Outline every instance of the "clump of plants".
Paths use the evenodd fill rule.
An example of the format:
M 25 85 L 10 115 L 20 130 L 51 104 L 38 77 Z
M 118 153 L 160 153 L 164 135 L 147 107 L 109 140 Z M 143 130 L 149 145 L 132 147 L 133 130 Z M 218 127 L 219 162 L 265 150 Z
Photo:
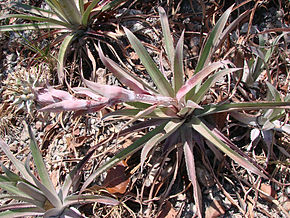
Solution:
M 274 100 L 258 102 L 240 102 L 236 103 L 225 100 L 216 104 L 206 102 L 205 97 L 210 88 L 221 78 L 241 69 L 235 67 L 230 61 L 226 60 L 211 62 L 211 58 L 220 42 L 220 36 L 228 32 L 224 28 L 233 7 L 230 7 L 219 19 L 201 50 L 198 62 L 192 77 L 186 78 L 183 60 L 183 51 L 184 31 L 181 35 L 175 47 L 174 45 L 167 17 L 164 9 L 159 8 L 165 51 L 171 72 L 170 77 L 166 76 L 161 56 L 159 67 L 152 59 L 142 44 L 130 30 L 124 28 L 126 34 L 132 47 L 137 54 L 154 84 L 154 87 L 120 67 L 117 63 L 105 56 L 100 45 L 97 46 L 99 55 L 106 68 L 115 75 L 125 88 L 112 85 L 106 85 L 89 81 L 83 78 L 84 83 L 89 88 L 73 88 L 75 94 L 83 95 L 92 98 L 89 100 L 81 99 L 74 97 L 70 94 L 58 93 L 53 90 L 46 89 L 41 93 L 36 93 L 37 101 L 45 105 L 40 111 L 56 112 L 65 111 L 80 111 L 84 113 L 98 111 L 106 107 L 122 102 L 127 107 L 109 114 L 105 116 L 114 118 L 125 117 L 131 118 L 114 137 L 117 144 L 118 138 L 128 133 L 151 127 L 155 127 L 115 155 L 92 173 L 81 188 L 81 192 L 87 188 L 95 179 L 99 175 L 134 153 L 141 149 L 140 164 L 140 173 L 144 170 L 157 147 L 161 147 L 164 161 L 170 152 L 176 151 L 178 160 L 175 164 L 174 171 L 168 176 L 169 184 L 164 192 L 164 196 L 168 195 L 170 188 L 174 183 L 180 166 L 185 162 L 187 175 L 193 187 L 193 195 L 196 202 L 198 216 L 202 217 L 202 201 L 196 173 L 197 169 L 196 158 L 202 159 L 210 172 L 214 171 L 205 151 L 205 145 L 209 148 L 219 161 L 224 161 L 226 155 L 250 172 L 261 177 L 268 178 L 267 172 L 255 162 L 252 158 L 242 151 L 229 139 L 222 134 L 216 127 L 216 123 L 212 123 L 210 117 L 215 114 L 230 113 L 237 111 L 258 111 L 263 114 L 267 109 L 282 110 L 290 108 L 290 103 L 286 101 L 280 101 Z M 46 96 L 54 96 L 55 101 L 48 101 Z M 227 163 L 227 168 L 231 170 Z
M 54 1 L 52 0 L 45 0 L 50 9 L 44 9 L 20 3 L 12 3 L 11 7 L 19 14 L 9 14 L 0 18 L 3 19 L 16 18 L 31 21 L 34 23 L 27 23 L 8 25 L 0 25 L 0 31 L 9 31 L 40 30 L 46 29 L 50 31 L 48 33 L 44 33 L 41 37 L 42 39 L 56 35 L 58 36 L 56 37 L 51 44 L 52 47 L 56 46 L 60 41 L 61 43 L 58 54 L 58 77 L 61 84 L 64 80 L 64 68 L 65 58 L 73 43 L 77 41 L 80 42 L 85 38 L 91 37 L 94 38 L 103 38 L 113 36 L 109 32 L 99 28 L 98 26 L 102 26 L 102 19 L 106 13 L 118 7 L 124 0 L 103 1 L 97 0 L 90 1 L 66 0 L 65 1 L 59 0 Z M 81 42 L 79 45 L 84 46 Z
M 3 162 L 0 162 L 1 167 L 4 174 L 0 174 L 0 188 L 6 192 L 0 193 L 0 199 L 8 199 L 12 200 L 8 204 L 0 206 L 0 217 L 15 217 L 32 216 L 55 217 L 83 217 L 76 207 L 80 205 L 90 203 L 100 203 L 110 205 L 118 205 L 119 201 L 107 196 L 74 193 L 71 191 L 72 187 L 76 188 L 76 184 L 88 159 L 93 153 L 92 152 L 75 166 L 66 177 L 65 181 L 58 187 L 54 187 L 45 163 L 30 126 L 28 126 L 28 130 L 30 138 L 30 144 L 29 146 L 31 153 L 24 162 L 17 159 L 12 153 L 8 145 L 0 138 L 0 148 L 18 172 L 13 171 L 7 168 Z

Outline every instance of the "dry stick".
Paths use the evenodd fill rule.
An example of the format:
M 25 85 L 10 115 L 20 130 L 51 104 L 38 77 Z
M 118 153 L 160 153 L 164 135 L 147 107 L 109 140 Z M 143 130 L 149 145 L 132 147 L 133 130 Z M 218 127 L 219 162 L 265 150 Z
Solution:
M 254 8 L 252 9 L 249 21 L 247 34 L 246 39 L 247 42 L 250 36 L 250 32 L 252 25 L 253 20 L 255 12 L 258 6 L 258 4 L 262 2 L 263 1 L 258 0 L 255 4 Z
M 154 189 L 155 186 L 153 185 L 157 182 L 156 181 L 160 175 L 163 167 L 165 163 L 166 159 L 171 152 L 176 148 L 176 146 L 172 146 L 166 153 L 164 157 L 161 158 L 163 158 L 159 168 L 158 172 L 155 176 L 153 182 L 153 184 L 150 190 L 149 195 L 149 199 L 151 199 L 145 202 L 149 202 L 148 208 L 150 208 L 151 210 L 152 205 L 152 201 L 155 200 L 162 198 L 160 197 L 156 197 L 152 198 L 153 193 Z M 166 176 L 169 177 L 172 173 L 171 171 L 169 175 Z
M 182 148 L 180 145 L 177 149 L 177 151 L 176 155 L 177 161 L 175 163 L 174 169 L 175 168 L 174 172 L 173 177 L 166 191 L 163 195 L 160 200 L 162 201 L 160 202 L 164 202 L 167 196 L 171 190 L 172 187 L 176 179 L 178 170 L 181 162 L 183 152 L 182 154 Z M 160 204 L 159 209 L 158 207 L 158 212 L 160 211 L 163 204 L 164 203 Z
M 246 213 L 235 201 L 231 196 L 224 188 L 219 181 L 214 172 L 213 168 L 212 168 L 208 159 L 207 156 L 203 155 L 206 153 L 204 152 L 202 152 L 202 158 L 203 162 L 209 171 L 210 171 L 214 178 L 217 183 L 218 187 L 222 190 L 223 193 L 233 205 L 237 207 L 244 216 Z
M 285 213 L 286 216 L 288 216 L 288 212 L 284 209 L 278 201 L 278 200 L 275 199 L 271 196 L 264 192 L 254 185 L 250 184 L 249 182 L 244 179 L 239 177 L 236 172 L 236 171 L 233 172 L 235 177 L 236 178 L 240 179 L 238 180 L 244 182 L 246 185 L 252 188 L 256 191 L 259 192 L 267 197 L 269 201 L 270 200 L 273 203 L 280 209 L 281 209 L 283 213 Z M 258 181 L 260 178 L 257 179 L 257 180 Z M 249 197 L 248 195 L 247 198 Z

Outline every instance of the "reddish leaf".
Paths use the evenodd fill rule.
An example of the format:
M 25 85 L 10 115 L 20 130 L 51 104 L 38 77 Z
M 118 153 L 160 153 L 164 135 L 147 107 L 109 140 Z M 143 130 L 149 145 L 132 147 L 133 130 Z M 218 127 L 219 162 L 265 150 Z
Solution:
M 165 204 L 163 204 L 162 208 L 157 217 L 158 218 L 173 218 L 177 217 L 178 213 L 172 206 L 172 204 L 168 201 L 167 200 Z
M 101 48 L 99 44 L 98 48 L 99 48 L 98 52 L 101 59 L 103 63 L 108 69 L 110 71 L 119 79 L 121 83 L 127 86 L 133 90 L 138 94 L 150 94 L 144 89 L 143 85 L 130 75 L 131 74 L 127 72 L 120 67 L 119 66 L 119 65 L 109 58 L 105 57 Z
M 220 62 L 215 62 L 204 68 L 193 76 L 193 77 L 188 80 L 187 81 L 178 91 L 176 95 L 176 97 L 178 101 L 185 95 L 193 88 L 198 84 L 202 82 L 202 80 L 215 70 L 226 65 L 232 63 L 228 61 L 218 61 Z
M 120 162 L 114 167 L 109 170 L 108 171 L 107 175 L 104 181 L 104 185 L 103 185 L 109 192 L 113 194 L 117 193 L 124 194 L 130 181 L 130 174 L 129 176 L 127 172 L 126 174 L 126 169 L 128 166 L 127 164 L 124 160 Z

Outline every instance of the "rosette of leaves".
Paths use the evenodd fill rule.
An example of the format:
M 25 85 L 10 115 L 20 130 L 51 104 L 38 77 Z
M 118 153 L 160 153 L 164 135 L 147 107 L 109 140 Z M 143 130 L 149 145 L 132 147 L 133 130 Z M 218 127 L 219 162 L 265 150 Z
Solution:
M 243 73 L 241 79 L 243 85 L 238 88 L 242 89 L 245 87 L 249 89 L 254 98 L 258 98 L 260 93 L 256 91 L 259 90 L 259 84 L 264 82 L 260 80 L 263 78 L 263 73 L 267 73 L 267 78 L 266 85 L 267 89 L 266 101 L 286 102 L 290 102 L 290 95 L 286 93 L 284 96 L 280 94 L 278 90 L 272 85 L 273 83 L 270 71 L 270 65 L 272 60 L 278 56 L 283 60 L 283 54 L 278 53 L 278 43 L 287 33 L 283 33 L 274 38 L 268 46 L 266 44 L 270 42 L 265 35 L 259 35 L 259 46 L 249 46 L 249 48 L 253 53 L 251 57 L 245 62 L 241 60 L 244 64 L 243 69 Z M 244 112 L 233 112 L 231 115 L 243 124 L 247 125 L 251 128 L 250 135 L 251 141 L 247 149 L 249 151 L 255 148 L 261 140 L 263 141 L 267 147 L 268 152 L 267 153 L 266 163 L 268 163 L 269 159 L 274 156 L 272 146 L 275 142 L 274 137 L 276 131 L 286 135 L 290 135 L 290 126 L 287 121 L 287 110 L 283 109 L 265 109 L 262 114 L 257 113 L 255 115 Z M 287 85 L 285 90 L 289 89 L 289 85 Z M 284 118 L 284 122 L 280 120 Z M 285 150 L 285 154 L 289 155 Z
M 71 110 L 89 112 L 96 111 L 116 103 L 125 102 L 127 106 L 132 107 L 113 112 L 105 117 L 121 117 L 128 116 L 133 118 L 123 127 L 132 125 L 126 129 L 122 129 L 116 137 L 151 126 L 156 127 L 118 153 L 100 167 L 87 179 L 82 188 L 83 191 L 96 177 L 122 160 L 141 149 L 141 170 L 146 160 L 155 147 L 166 141 L 165 151 L 182 146 L 182 152 L 186 165 L 188 177 L 194 188 L 194 198 L 197 204 L 197 213 L 201 218 L 201 198 L 199 192 L 199 187 L 196 177 L 195 154 L 192 150 L 203 151 L 205 142 L 216 156 L 222 159 L 221 151 L 241 166 L 259 176 L 267 178 L 262 168 L 253 160 L 243 152 L 217 129 L 205 119 L 208 115 L 243 110 L 258 110 L 271 108 L 278 109 L 290 107 L 289 102 L 279 102 L 275 101 L 267 102 L 244 102 L 238 103 L 224 102 L 220 104 L 201 104 L 206 94 L 216 81 L 227 75 L 240 69 L 233 67 L 232 62 L 225 60 L 210 63 L 211 57 L 220 41 L 219 36 L 223 35 L 225 26 L 232 9 L 231 6 L 221 17 L 212 30 L 202 50 L 193 76 L 189 80 L 185 77 L 183 61 L 183 49 L 184 31 L 175 48 L 168 23 L 168 19 L 164 9 L 159 8 L 160 17 L 166 52 L 172 70 L 172 80 L 166 77 L 162 64 L 159 69 L 142 44 L 131 31 L 125 28 L 125 32 L 133 48 L 137 54 L 156 87 L 149 86 L 146 82 L 123 69 L 116 63 L 104 55 L 100 46 L 98 48 L 99 55 L 103 63 L 119 80 L 125 86 L 129 89 L 111 85 L 104 85 L 83 79 L 88 88 L 74 88 L 75 93 L 88 96 L 93 100 L 84 100 L 73 97 L 56 102 L 47 104 L 41 111 L 60 111 Z M 38 99 L 45 103 L 44 95 L 50 95 L 48 90 L 43 96 L 39 95 Z M 146 121 L 136 124 L 133 123 L 141 118 Z M 82 100 L 82 105 L 76 102 Z M 201 156 L 205 157 L 205 151 Z
M 101 203 L 111 205 L 118 205 L 120 202 L 110 197 L 97 195 L 83 194 L 78 195 L 70 192 L 71 187 L 76 183 L 80 176 L 81 171 L 89 158 L 93 153 L 93 151 L 85 158 L 78 163 L 66 177 L 64 182 L 57 192 L 53 185 L 52 181 L 47 170 L 40 150 L 30 127 L 28 125 L 28 129 L 30 137 L 30 149 L 32 156 L 34 165 L 36 169 L 37 173 L 30 169 L 31 155 L 26 158 L 25 163 L 22 162 L 15 157 L 10 150 L 8 145 L 0 138 L 0 147 L 19 173 L 16 173 L 5 167 L 3 163 L 0 163 L 4 174 L 0 174 L 0 188 L 7 193 L 0 193 L 0 199 L 14 200 L 6 205 L 0 206 L 0 217 L 12 217 L 35 216 L 40 215 L 44 217 L 83 217 L 77 209 L 72 206 L 77 205 L 91 203 Z
M 63 83 L 64 75 L 64 63 L 67 51 L 68 51 L 72 42 L 85 36 L 95 37 L 100 35 L 110 37 L 108 32 L 104 33 L 100 31 L 92 29 L 95 22 L 99 20 L 104 13 L 109 11 L 119 6 L 124 0 L 103 1 L 97 0 L 90 1 L 78 0 L 45 0 L 46 4 L 50 6 L 50 10 L 40 8 L 20 3 L 13 3 L 12 7 L 21 13 L 17 14 L 11 14 L 1 17 L 0 19 L 15 18 L 33 21 L 33 23 L 29 23 L 8 25 L 4 25 L 0 26 L 0 31 L 15 31 L 34 30 L 47 29 L 51 31 L 51 34 L 60 34 L 54 41 L 53 46 L 60 41 L 61 43 L 58 55 L 58 73 L 59 81 Z M 50 34 L 44 34 L 43 37 L 48 37 Z

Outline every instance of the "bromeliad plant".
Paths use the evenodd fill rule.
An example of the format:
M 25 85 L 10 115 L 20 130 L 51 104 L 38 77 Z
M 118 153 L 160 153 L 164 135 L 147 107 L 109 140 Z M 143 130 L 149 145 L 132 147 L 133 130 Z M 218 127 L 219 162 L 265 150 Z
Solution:
M 111 10 L 121 4 L 125 0 L 107 0 L 103 1 L 97 0 L 90 1 L 78 0 L 47 0 L 45 1 L 49 6 L 51 10 L 48 10 L 20 3 L 13 3 L 11 8 L 16 8 L 16 10 L 20 11 L 20 14 L 10 14 L 5 16 L 1 16 L 0 19 L 13 18 L 17 18 L 32 21 L 34 23 L 30 23 L 7 25 L 0 26 L 0 31 L 13 31 L 36 30 L 45 29 L 52 30 L 50 34 L 46 34 L 42 37 L 47 37 L 53 34 L 61 34 L 52 45 L 61 41 L 61 44 L 58 55 L 58 76 L 61 83 L 64 77 L 64 64 L 66 53 L 74 40 L 79 39 L 88 34 L 95 35 L 104 35 L 97 31 L 92 29 L 94 22 L 101 18 L 102 14 Z M 107 37 L 111 34 L 107 33 L 105 34 Z
M 79 178 L 81 171 L 92 154 L 92 152 L 85 158 L 77 164 L 75 168 L 68 174 L 63 184 L 57 193 L 54 187 L 47 170 L 43 159 L 35 138 L 29 125 L 28 129 L 30 137 L 30 148 L 32 155 L 35 168 L 36 167 L 38 175 L 36 176 L 33 170 L 30 169 L 31 155 L 29 155 L 24 163 L 17 159 L 11 152 L 8 145 L 0 138 L 0 145 L 1 149 L 17 170 L 19 171 L 20 175 L 17 174 L 5 167 L 3 163 L 0 163 L 4 174 L 0 174 L 0 189 L 7 192 L 6 194 L 0 193 L 0 199 L 13 199 L 9 204 L 0 206 L 0 217 L 17 217 L 42 215 L 45 217 L 62 217 L 66 216 L 73 217 L 82 217 L 78 210 L 71 206 L 85 203 L 102 203 L 110 205 L 119 205 L 118 201 L 107 196 L 78 194 L 70 193 L 70 189 Z
M 220 104 L 200 104 L 209 90 L 217 80 L 228 74 L 240 69 L 234 68 L 231 62 L 226 60 L 211 63 L 210 59 L 215 50 L 232 9 L 231 6 L 221 17 L 209 36 L 201 52 L 193 77 L 186 80 L 184 72 L 183 59 L 183 47 L 184 31 L 175 48 L 173 42 L 166 14 L 163 8 L 159 8 L 161 22 L 165 45 L 165 49 L 172 72 L 172 81 L 165 76 L 162 61 L 160 61 L 160 70 L 141 43 L 132 32 L 125 28 L 125 32 L 133 48 L 139 57 L 156 87 L 151 87 L 144 81 L 135 77 L 103 54 L 102 49 L 98 46 L 99 55 L 103 63 L 119 80 L 124 86 L 128 86 L 129 89 L 111 85 L 104 85 L 83 79 L 88 88 L 74 88 L 75 93 L 90 96 L 92 100 L 78 99 L 67 93 L 69 99 L 55 96 L 56 101 L 52 104 L 47 101 L 47 106 L 43 107 L 40 111 L 63 111 L 70 110 L 90 112 L 124 101 L 130 108 L 119 110 L 107 115 L 113 117 L 125 116 L 134 117 L 124 126 L 132 125 L 128 128 L 120 131 L 119 136 L 125 134 L 126 130 L 134 131 L 151 126 L 156 126 L 154 129 L 117 154 L 99 168 L 87 179 L 82 188 L 83 190 L 100 174 L 135 152 L 142 148 L 141 155 L 141 170 L 152 149 L 170 137 L 177 140 L 167 140 L 166 149 L 182 144 L 188 176 L 194 187 L 194 196 L 199 206 L 201 204 L 196 177 L 196 172 L 193 149 L 196 144 L 202 152 L 204 144 L 200 142 L 201 135 L 211 150 L 216 153 L 216 147 L 246 169 L 262 177 L 267 177 L 260 167 L 212 125 L 208 124 L 205 118 L 210 114 L 243 110 L 256 110 L 270 108 L 289 108 L 290 104 L 286 102 L 248 102 L 236 103 L 224 102 Z M 54 93 L 47 90 L 37 96 L 39 102 L 45 103 L 45 96 L 50 96 Z M 139 118 L 149 119 L 142 123 L 134 124 Z M 198 210 L 198 215 L 201 216 L 201 205 Z M 83 103 L 78 105 L 77 100 Z

